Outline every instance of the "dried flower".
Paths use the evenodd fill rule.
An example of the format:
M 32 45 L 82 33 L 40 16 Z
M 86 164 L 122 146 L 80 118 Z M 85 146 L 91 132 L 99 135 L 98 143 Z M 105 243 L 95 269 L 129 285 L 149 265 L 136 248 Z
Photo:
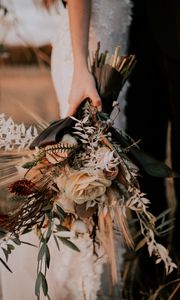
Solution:
M 56 179 L 57 185 L 61 192 L 65 194 L 66 198 L 71 200 L 77 203 L 78 204 L 82 204 L 85 202 L 96 199 L 102 195 L 106 192 L 106 188 L 110 186 L 111 185 L 111 181 L 105 178 L 105 177 L 104 173 L 100 170 L 95 173 L 90 174 L 85 170 L 81 170 L 77 171 L 73 170 L 70 170 L 70 173 L 61 175 Z
M 18 125 L 12 120 L 12 118 L 5 119 L 5 115 L 4 114 L 0 114 L 0 149 L 5 149 L 6 151 L 16 149 L 27 149 L 34 139 L 38 134 L 36 127 L 32 126 L 28 127 L 27 129 L 23 123 Z
M 46 158 L 51 164 L 56 164 L 63 161 L 68 158 L 73 150 L 77 145 L 77 142 L 75 138 L 69 134 L 65 134 L 62 139 L 58 144 L 51 145 L 47 145 L 45 148 Z
M 33 193 L 33 189 L 35 186 L 35 185 L 32 181 L 25 179 L 21 179 L 23 180 L 19 180 L 13 183 L 9 186 L 9 190 L 11 193 L 15 193 L 17 195 L 21 196 L 25 196 L 29 195 Z

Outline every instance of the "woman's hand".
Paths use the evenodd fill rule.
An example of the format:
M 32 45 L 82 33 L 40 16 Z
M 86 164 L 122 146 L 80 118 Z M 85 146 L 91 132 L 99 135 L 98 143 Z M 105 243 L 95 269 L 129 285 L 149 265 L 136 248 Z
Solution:
M 89 71 L 89 70 L 85 68 L 85 70 L 78 69 L 80 70 L 76 71 L 75 71 L 73 76 L 71 88 L 69 96 L 69 106 L 68 115 L 73 115 L 76 111 L 79 106 L 86 98 L 90 98 L 91 102 L 92 100 L 92 105 L 94 105 L 100 112 L 101 108 L 101 100 L 97 91 L 95 81 L 93 76 Z
M 94 106 L 101 110 L 101 100 L 96 89 L 95 81 L 93 75 L 89 72 L 88 65 L 88 51 L 89 29 L 91 13 L 91 0 L 80 0 L 76 1 L 72 0 L 68 0 L 68 4 L 69 20 L 71 36 L 73 54 L 74 68 L 74 72 L 69 98 L 69 108 L 68 115 L 73 115 L 76 111 L 79 106 L 86 98 L 90 98 Z

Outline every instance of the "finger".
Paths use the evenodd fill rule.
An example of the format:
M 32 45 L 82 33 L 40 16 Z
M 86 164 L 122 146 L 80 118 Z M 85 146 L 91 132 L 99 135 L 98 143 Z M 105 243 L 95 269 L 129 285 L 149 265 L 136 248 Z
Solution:
M 93 106 L 97 107 L 98 111 L 101 111 L 102 109 L 102 103 L 100 98 L 98 94 L 99 93 L 96 93 L 92 95 L 91 98 Z

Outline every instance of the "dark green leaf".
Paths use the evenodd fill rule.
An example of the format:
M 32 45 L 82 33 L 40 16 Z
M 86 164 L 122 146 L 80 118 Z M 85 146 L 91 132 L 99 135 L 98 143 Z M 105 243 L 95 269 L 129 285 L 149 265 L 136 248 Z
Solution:
M 46 280 L 45 276 L 41 273 L 42 286 L 44 295 L 47 296 L 48 290 L 47 280 Z
M 22 234 L 24 234 L 28 233 L 32 231 L 32 228 L 30 228 L 26 227 L 23 231 Z
M 6 263 L 8 260 L 9 252 L 6 250 L 8 249 L 6 249 L 2 247 L 3 248 L 1 248 L 4 253 L 6 259 Z
M 49 268 L 50 264 L 50 252 L 48 246 L 46 245 L 45 255 L 46 254 L 45 260 L 47 268 Z
M 80 249 L 72 242 L 67 238 L 57 236 L 63 243 L 64 244 L 70 248 L 78 252 L 80 252 Z
M 4 265 L 6 269 L 12 273 L 11 269 L 9 268 L 7 264 L 6 264 L 2 258 L 0 258 L 0 262 Z
M 39 246 L 29 243 L 30 242 L 21 241 L 21 244 L 24 244 L 38 248 L 37 247 Z
M 53 207 L 52 204 L 49 204 L 47 205 L 41 209 L 43 210 L 41 211 L 46 212 L 51 211 Z
M 46 214 L 47 218 L 51 221 L 52 220 L 54 216 L 54 212 L 51 210 L 52 211 L 47 211 Z
M 157 217 L 157 220 L 161 219 L 168 216 L 170 214 L 172 214 L 172 208 L 169 208 L 163 211 L 162 210 L 162 214 L 161 212 Z
M 139 149 L 133 140 L 127 135 L 126 136 L 123 134 L 119 132 L 114 128 L 112 126 L 111 131 L 113 135 L 113 136 L 116 140 L 124 149 L 128 149 L 128 153 L 130 157 L 133 161 L 138 167 L 149 175 L 151 176 L 158 177 L 169 177 L 178 176 L 178 174 L 174 174 L 174 172 L 163 162 L 156 159 L 145 152 Z
M 46 240 L 42 234 L 41 239 L 41 243 L 47 242 L 46 241 Z
M 11 244 L 7 244 L 7 250 L 10 255 L 12 253 L 10 252 L 16 248 L 12 245 Z
M 40 297 L 40 289 L 42 282 L 42 278 L 41 274 L 43 273 L 39 272 L 36 280 L 35 287 L 35 295 L 38 297 Z
M 21 245 L 21 242 L 18 237 L 14 238 L 11 238 L 12 241 L 17 245 Z
M 171 169 L 163 162 L 159 161 L 147 154 L 146 153 L 134 148 L 130 150 L 131 154 L 133 154 L 134 157 L 139 166 L 143 168 L 145 172 L 152 176 L 157 177 L 172 177 L 173 175 L 173 173 Z
M 57 208 L 56 212 L 60 218 L 61 220 L 65 220 L 64 219 L 66 216 L 66 214 L 60 206 L 56 205 L 56 210 Z
M 173 231 L 174 226 L 173 225 L 171 226 L 165 230 L 162 231 L 158 234 L 162 237 L 163 236 L 166 236 L 172 229 Z
M 41 259 L 42 261 L 43 256 L 45 255 L 46 249 L 46 242 L 44 242 L 41 247 L 38 254 L 38 263 Z
M 0 239 L 5 237 L 7 233 L 8 232 L 4 229 L 0 227 Z
M 22 165 L 22 167 L 26 169 L 30 169 L 31 168 L 37 164 L 36 161 L 31 161 L 33 162 L 28 162 Z
M 9 244 L 7 244 L 7 248 L 11 250 L 14 250 L 15 248 L 13 245 Z
M 49 224 L 48 230 L 46 236 L 45 241 L 46 239 L 46 244 L 48 242 L 50 238 L 52 233 L 51 224 Z
M 54 235 L 53 235 L 56 245 L 59 251 L 60 251 L 60 248 L 57 237 Z

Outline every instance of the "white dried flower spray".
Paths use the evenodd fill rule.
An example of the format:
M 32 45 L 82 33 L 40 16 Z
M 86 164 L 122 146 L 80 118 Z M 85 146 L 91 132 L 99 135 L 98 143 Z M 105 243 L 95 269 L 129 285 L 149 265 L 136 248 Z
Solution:
M 27 129 L 24 124 L 25 123 L 17 124 L 10 118 L 6 119 L 4 114 L 0 114 L 0 149 L 7 150 L 5 151 L 10 151 L 16 149 L 17 150 L 27 149 L 38 134 L 37 130 L 35 126 L 31 126 Z
M 161 244 L 156 242 L 154 231 L 155 227 L 156 217 L 153 215 L 148 211 L 148 207 L 150 203 L 150 200 L 146 198 L 144 193 L 143 193 L 138 189 L 129 187 L 129 191 L 132 195 L 126 202 L 124 206 L 124 211 L 126 214 L 126 210 L 125 208 L 129 208 L 130 210 L 135 211 L 138 218 L 141 230 L 141 234 L 144 236 L 144 240 L 142 240 L 139 244 L 139 248 L 146 243 L 148 247 L 148 251 L 150 256 L 154 255 L 156 258 L 156 264 L 163 262 L 165 266 L 166 275 L 170 273 L 175 269 L 173 268 L 177 268 L 176 264 L 174 263 L 169 255 L 168 250 Z
M 161 263 L 159 262 L 164 262 L 166 274 L 168 275 L 170 273 L 175 269 L 173 268 L 177 268 L 176 264 L 174 263 L 169 255 L 168 250 L 161 244 L 156 242 L 155 238 L 154 233 L 151 229 L 149 229 L 145 236 L 147 243 L 148 247 L 148 251 L 150 256 L 155 255 L 156 257 L 156 264 Z

